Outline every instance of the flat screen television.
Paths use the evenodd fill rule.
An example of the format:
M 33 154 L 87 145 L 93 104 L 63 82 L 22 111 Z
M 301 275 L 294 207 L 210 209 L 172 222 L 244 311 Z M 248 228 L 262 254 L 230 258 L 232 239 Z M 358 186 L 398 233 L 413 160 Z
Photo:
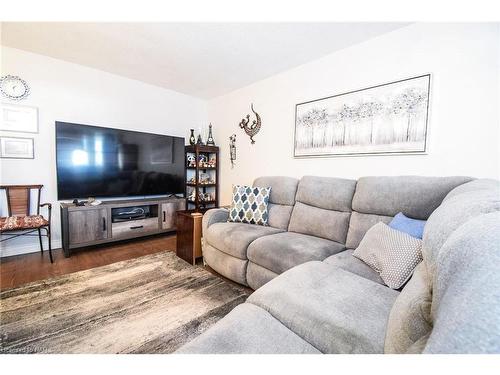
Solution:
M 184 193 L 185 166 L 184 159 L 184 138 L 171 136 L 62 122 L 56 122 L 56 152 L 58 200 L 93 197 L 124 197 L 180 194 Z

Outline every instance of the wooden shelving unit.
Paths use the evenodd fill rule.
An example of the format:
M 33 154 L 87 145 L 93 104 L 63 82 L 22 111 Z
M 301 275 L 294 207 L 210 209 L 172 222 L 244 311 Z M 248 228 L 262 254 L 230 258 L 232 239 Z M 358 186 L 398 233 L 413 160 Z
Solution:
M 198 145 L 190 146 L 185 146 L 185 163 L 186 167 L 185 180 L 185 189 L 187 210 L 202 211 L 219 206 L 219 147 L 215 146 Z M 209 182 L 201 182 L 201 180 L 209 178 Z M 196 164 L 192 165 L 193 156 Z M 212 165 L 207 164 L 212 161 Z M 194 196 L 191 194 L 195 191 Z

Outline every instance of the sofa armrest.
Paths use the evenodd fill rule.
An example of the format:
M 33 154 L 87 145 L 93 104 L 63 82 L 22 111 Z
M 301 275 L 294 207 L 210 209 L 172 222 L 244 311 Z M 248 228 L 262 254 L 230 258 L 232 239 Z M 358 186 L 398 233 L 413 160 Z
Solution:
M 204 234 L 210 225 L 211 225 L 218 222 L 226 222 L 229 216 L 229 211 L 226 209 L 221 208 L 217 208 L 215 209 L 211 209 L 205 212 L 203 216 L 202 223 L 202 233 Z

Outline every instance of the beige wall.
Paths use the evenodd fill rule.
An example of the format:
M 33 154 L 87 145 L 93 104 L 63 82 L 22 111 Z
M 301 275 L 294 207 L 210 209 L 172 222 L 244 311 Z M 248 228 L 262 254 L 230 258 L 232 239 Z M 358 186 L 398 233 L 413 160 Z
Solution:
M 286 175 L 290 176 L 315 175 L 354 178 L 365 175 L 464 175 L 499 178 L 499 57 L 500 41 L 498 24 L 414 24 L 335 53 L 212 100 L 208 103 L 209 119 L 214 126 L 216 141 L 222 148 L 222 203 L 229 203 L 231 184 L 238 183 L 250 184 L 255 177 L 262 175 Z M 293 159 L 294 104 L 427 73 L 432 73 L 431 101 L 429 126 L 428 155 L 370 156 Z M 263 126 L 253 146 L 238 124 L 242 117 L 248 113 L 252 102 L 262 118 Z M 237 159 L 235 168 L 231 169 L 228 154 L 228 138 L 233 133 L 237 134 Z

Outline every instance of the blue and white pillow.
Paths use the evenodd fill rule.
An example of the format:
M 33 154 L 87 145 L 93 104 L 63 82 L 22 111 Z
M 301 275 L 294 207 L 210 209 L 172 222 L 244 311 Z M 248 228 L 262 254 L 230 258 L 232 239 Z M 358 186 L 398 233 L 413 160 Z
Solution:
M 424 220 L 420 220 L 409 218 L 400 212 L 393 218 L 389 224 L 389 227 L 400 231 L 409 234 L 409 235 L 422 240 L 424 228 L 427 221 Z
M 254 187 L 239 185 L 233 185 L 231 206 L 229 212 L 228 222 L 237 222 L 267 226 L 268 224 L 268 206 L 271 189 L 270 187 Z

